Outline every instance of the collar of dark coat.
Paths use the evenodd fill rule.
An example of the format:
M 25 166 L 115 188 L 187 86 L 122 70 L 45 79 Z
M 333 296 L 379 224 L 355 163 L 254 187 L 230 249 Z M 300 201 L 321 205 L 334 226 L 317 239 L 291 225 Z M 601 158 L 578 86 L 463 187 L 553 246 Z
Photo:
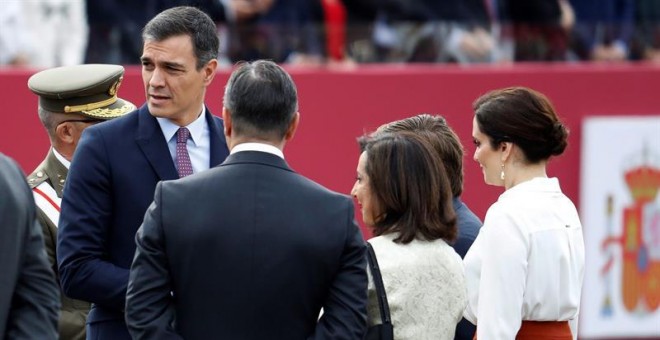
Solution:
M 277 167 L 289 171 L 294 172 L 285 160 L 278 156 L 270 153 L 258 151 L 241 151 L 229 155 L 226 159 L 222 164 L 222 166 L 234 164 L 248 164 L 246 163 L 260 164 Z

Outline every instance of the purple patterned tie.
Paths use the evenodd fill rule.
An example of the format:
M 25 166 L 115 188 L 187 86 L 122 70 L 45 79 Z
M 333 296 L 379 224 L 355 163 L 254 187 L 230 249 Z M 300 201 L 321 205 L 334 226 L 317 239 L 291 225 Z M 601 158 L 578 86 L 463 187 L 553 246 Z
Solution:
M 177 132 L 176 157 L 176 164 L 180 179 L 181 178 L 193 174 L 193 170 L 190 158 L 188 153 L 187 146 L 187 141 L 190 136 L 190 133 L 188 129 L 182 126 Z

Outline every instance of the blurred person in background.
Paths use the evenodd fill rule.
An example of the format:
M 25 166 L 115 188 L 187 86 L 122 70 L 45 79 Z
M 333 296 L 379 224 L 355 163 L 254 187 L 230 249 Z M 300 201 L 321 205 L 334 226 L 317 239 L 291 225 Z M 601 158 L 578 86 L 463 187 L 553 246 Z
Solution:
M 142 1 L 126 0 L 111 0 L 95 1 L 87 1 L 87 14 L 89 29 L 89 35 L 85 63 L 104 63 L 130 65 L 139 63 L 139 58 L 142 52 L 141 30 L 147 22 L 157 14 L 160 0 L 146 0 Z
M 383 133 L 411 132 L 425 139 L 438 155 L 443 164 L 438 171 L 445 172 L 448 178 L 452 193 L 452 205 L 457 217 L 458 238 L 451 246 L 463 259 L 474 241 L 482 224 L 480 220 L 460 198 L 463 191 L 463 161 L 464 151 L 459 139 L 443 117 L 438 115 L 421 114 L 415 116 L 392 122 L 378 128 L 376 134 Z M 457 326 L 455 340 L 472 340 L 475 333 L 475 326 L 463 318 Z
M 446 1 L 422 0 L 385 0 L 378 3 L 376 19 L 374 27 L 373 38 L 377 51 L 379 62 L 431 62 L 437 57 L 437 47 L 434 40 L 436 32 L 436 22 L 441 20 L 441 13 L 446 19 L 458 16 L 456 4 L 459 2 L 454 0 Z
M 569 35 L 575 22 L 575 15 L 568 0 L 507 0 L 507 12 L 505 16 L 513 28 L 513 35 L 515 43 L 514 52 L 514 61 L 566 61 L 569 42 Z
M 464 273 L 461 258 L 448 243 L 453 242 L 457 237 L 456 217 L 452 205 L 452 195 L 448 177 L 443 168 L 442 161 L 435 150 L 421 137 L 411 132 L 398 132 L 393 134 L 381 133 L 359 139 L 362 152 L 358 160 L 356 181 L 351 192 L 361 209 L 363 222 L 373 230 L 374 237 L 368 241 L 374 249 L 388 301 L 395 339 L 453 339 L 457 325 L 467 302 Z M 381 316 L 372 276 L 369 270 L 368 304 L 368 326 L 380 324 Z
M 486 63 L 512 60 L 512 49 L 510 39 L 502 32 L 501 23 L 508 0 L 451 0 L 447 1 L 417 0 L 413 1 L 387 0 L 379 4 L 378 12 L 374 32 L 374 41 L 379 50 L 381 61 L 390 62 L 456 62 L 464 64 L 473 63 Z
M 21 2 L 25 16 L 28 33 L 33 37 L 29 40 L 33 43 L 30 59 L 30 66 L 38 68 L 50 68 L 60 66 L 83 64 L 87 45 L 88 31 L 85 0 L 30 0 Z
M 455 2 L 459 12 L 456 18 L 449 17 L 444 19 L 448 23 L 440 26 L 441 30 L 436 35 L 440 48 L 440 55 L 437 61 L 446 62 L 457 62 L 462 64 L 479 63 L 500 63 L 513 61 L 513 45 L 510 26 L 506 21 L 506 15 L 508 0 L 460 0 Z
M 35 205 L 30 190 L 25 181 L 23 173 L 15 162 L 0 152 L 0 235 L 0 267 L 2 271 L 0 278 L 0 339 L 35 339 L 52 340 L 57 339 L 57 321 L 59 306 L 59 296 L 55 278 L 51 270 L 45 253 L 41 229 L 35 220 L 36 214 Z
M 87 1 L 87 14 L 89 29 L 89 42 L 86 54 L 86 63 L 139 64 L 142 51 L 142 41 L 141 30 L 147 22 L 157 14 L 169 8 L 186 5 L 196 7 L 208 14 L 215 23 L 230 20 L 241 20 L 246 17 L 254 16 L 254 10 L 249 0 L 143 0 L 139 1 L 127 0 Z M 272 1 L 270 0 L 256 0 L 260 1 Z
M 570 0 L 575 13 L 576 21 L 572 34 L 571 48 L 579 60 L 589 60 L 614 62 L 628 60 L 630 44 L 634 29 L 635 9 L 635 0 Z
M 318 65 L 323 62 L 324 54 L 322 31 L 322 9 L 320 0 L 258 0 L 249 2 L 252 6 L 251 15 L 239 20 L 228 22 L 229 38 L 227 57 L 233 62 L 266 59 L 281 63 L 304 65 Z
M 22 6 L 24 2 L 15 1 L 1 2 L 2 9 L 0 13 L 0 67 L 29 67 L 32 44 L 31 40 L 33 37 L 28 34 L 28 30 L 26 23 L 25 13 Z
M 648 60 L 656 63 L 660 63 L 660 1 L 654 0 L 636 0 L 635 11 L 635 32 L 633 48 L 631 48 L 631 59 L 636 60 Z
M 376 61 L 375 49 L 372 38 L 373 32 L 373 24 L 375 23 L 378 0 L 343 0 L 341 1 L 345 8 L 347 16 L 346 25 L 346 53 L 349 58 L 359 63 L 372 62 Z
M 585 254 L 581 223 L 575 205 L 562 192 L 557 178 L 549 178 L 545 169 L 550 157 L 562 154 L 567 145 L 568 131 L 558 118 L 549 100 L 543 95 L 530 89 L 518 87 L 494 90 L 478 98 L 473 105 L 474 112 L 472 136 L 476 147 L 474 157 L 481 167 L 486 184 L 504 187 L 505 191 L 488 210 L 480 232 L 464 259 L 468 296 L 468 305 L 464 314 L 465 318 L 477 325 L 477 339 L 500 339 L 569 340 L 577 338 L 577 326 L 584 271 Z
M 33 191 L 35 201 L 37 208 L 37 220 L 42 228 L 46 250 L 53 271 L 59 279 L 56 258 L 56 243 L 61 201 L 70 163 L 83 131 L 89 126 L 118 117 L 135 109 L 134 105 L 116 96 L 124 73 L 123 67 L 118 65 L 74 65 L 44 70 L 32 76 L 28 82 L 29 89 L 39 96 L 38 116 L 49 137 L 51 147 L 45 159 L 28 177 L 28 183 Z M 61 340 L 85 339 L 85 325 L 90 306 L 89 302 L 71 299 L 61 293 L 61 305 L 58 328 Z

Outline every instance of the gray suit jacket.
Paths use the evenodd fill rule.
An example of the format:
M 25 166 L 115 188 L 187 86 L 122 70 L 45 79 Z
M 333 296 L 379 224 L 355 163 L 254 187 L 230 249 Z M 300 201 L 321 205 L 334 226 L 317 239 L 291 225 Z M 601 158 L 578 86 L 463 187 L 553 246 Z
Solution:
M 59 306 L 59 296 L 58 289 L 45 252 L 41 229 L 35 221 L 36 214 L 34 200 L 22 172 L 14 162 L 0 153 L 0 235 L 0 267 L 3 271 L 0 277 L 0 339 L 57 339 L 57 321 Z

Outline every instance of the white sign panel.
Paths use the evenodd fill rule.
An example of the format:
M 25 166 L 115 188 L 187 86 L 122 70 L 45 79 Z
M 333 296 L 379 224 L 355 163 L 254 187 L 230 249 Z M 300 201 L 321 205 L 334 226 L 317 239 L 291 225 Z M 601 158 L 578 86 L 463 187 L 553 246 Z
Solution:
M 660 124 L 660 116 L 627 117 L 596 117 L 585 119 L 583 126 L 581 161 L 580 213 L 584 229 L 586 255 L 585 278 L 582 296 L 579 332 L 581 338 L 613 338 L 660 337 Z

